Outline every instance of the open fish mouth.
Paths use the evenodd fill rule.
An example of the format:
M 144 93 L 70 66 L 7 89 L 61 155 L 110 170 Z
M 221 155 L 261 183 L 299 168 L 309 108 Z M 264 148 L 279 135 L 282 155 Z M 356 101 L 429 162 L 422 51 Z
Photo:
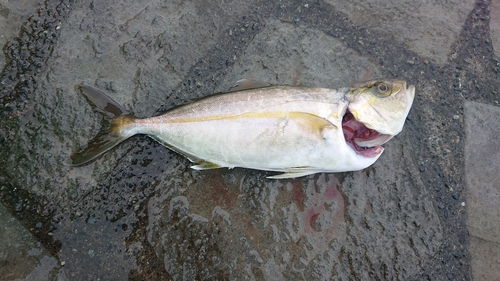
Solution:
M 393 135 L 383 134 L 380 133 L 375 130 L 368 128 L 362 123 L 357 121 L 354 117 L 352 113 L 347 110 L 343 117 L 342 122 L 342 127 L 345 140 L 349 147 L 359 155 L 365 157 L 370 158 L 375 157 L 382 153 L 384 149 L 381 145 L 388 141 Z

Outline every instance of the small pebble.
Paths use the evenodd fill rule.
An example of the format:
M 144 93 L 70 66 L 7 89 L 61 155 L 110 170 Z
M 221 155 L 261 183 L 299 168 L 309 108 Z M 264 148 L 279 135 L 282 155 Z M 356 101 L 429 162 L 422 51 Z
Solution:
M 456 120 L 457 120 L 461 117 L 458 115 L 453 115 L 453 119 Z

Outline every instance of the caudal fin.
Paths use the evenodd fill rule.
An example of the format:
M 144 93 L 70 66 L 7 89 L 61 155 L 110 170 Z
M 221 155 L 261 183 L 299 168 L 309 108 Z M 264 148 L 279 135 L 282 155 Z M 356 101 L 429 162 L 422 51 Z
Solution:
M 135 118 L 120 105 L 100 91 L 91 87 L 83 85 L 76 85 L 75 90 L 85 96 L 85 97 L 94 110 L 100 113 L 103 117 L 102 127 L 100 131 L 86 146 L 75 152 L 67 159 L 66 164 L 73 166 L 77 166 L 87 164 L 129 137 L 120 135 L 120 127 L 133 122 Z

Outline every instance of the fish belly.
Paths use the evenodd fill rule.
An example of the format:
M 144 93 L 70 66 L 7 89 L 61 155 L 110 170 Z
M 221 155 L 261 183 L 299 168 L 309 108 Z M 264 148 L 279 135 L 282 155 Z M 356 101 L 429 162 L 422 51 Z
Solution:
M 183 124 L 172 124 L 166 127 L 163 133 L 157 132 L 155 136 L 178 149 L 196 157 L 225 167 L 243 167 L 268 170 L 274 170 L 292 167 L 317 165 L 328 144 L 323 137 L 330 138 L 339 132 L 338 128 L 328 125 L 316 131 L 302 128 L 298 121 L 284 117 L 280 119 L 272 118 L 244 118 L 236 120 L 222 120 Z

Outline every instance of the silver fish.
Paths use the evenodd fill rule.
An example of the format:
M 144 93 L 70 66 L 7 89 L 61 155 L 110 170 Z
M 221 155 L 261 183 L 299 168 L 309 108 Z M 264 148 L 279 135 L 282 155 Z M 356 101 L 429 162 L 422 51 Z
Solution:
M 333 89 L 286 86 L 277 86 L 249 80 L 242 80 L 227 93 L 209 96 L 195 102 L 174 108 L 159 116 L 138 120 L 125 109 L 99 90 L 83 85 L 75 87 L 103 117 L 103 126 L 99 134 L 85 147 L 69 156 L 68 164 L 75 166 L 86 164 L 135 134 L 145 134 L 167 147 L 186 157 L 195 164 L 190 168 L 201 170 L 225 167 L 230 168 L 237 167 L 282 172 L 269 178 L 278 179 L 299 177 L 320 172 L 340 172 L 360 170 L 372 165 L 380 156 L 384 149 L 382 145 L 401 131 L 414 99 L 415 88 L 411 84 L 407 89 L 405 81 L 391 80 L 374 80 L 361 83 L 351 88 Z

